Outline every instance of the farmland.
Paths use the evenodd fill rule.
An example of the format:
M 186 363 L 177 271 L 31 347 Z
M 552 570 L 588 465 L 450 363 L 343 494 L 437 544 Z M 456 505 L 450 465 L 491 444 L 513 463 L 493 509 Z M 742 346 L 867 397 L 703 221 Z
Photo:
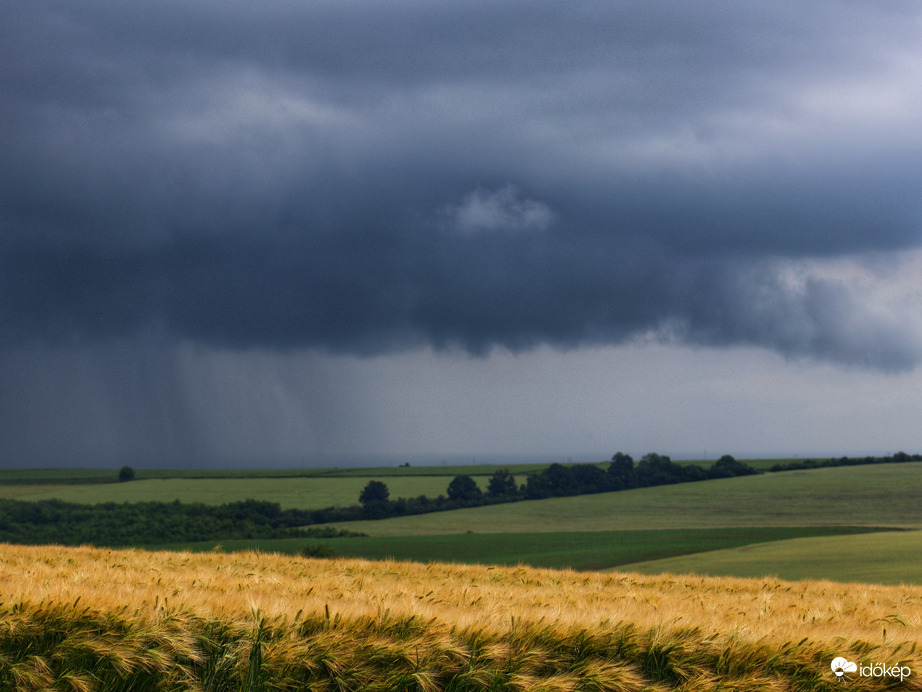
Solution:
M 474 564 L 528 565 L 542 567 L 595 570 L 624 565 L 643 560 L 652 560 L 771 541 L 782 541 L 807 536 L 850 535 L 878 530 L 873 527 L 759 527 L 704 529 L 673 529 L 642 531 L 596 531 L 557 533 L 460 534 L 388 537 L 324 538 L 321 544 L 344 556 L 380 559 L 456 562 Z M 216 545 L 231 551 L 256 549 L 269 552 L 297 553 L 305 547 L 305 539 L 284 538 L 263 540 L 233 540 L 216 542 L 179 543 L 163 547 L 180 550 L 212 550 Z
M 488 477 L 501 468 L 510 468 L 519 476 L 545 469 L 549 463 L 519 463 L 514 465 L 504 464 L 479 464 L 408 466 L 404 465 L 370 467 L 222 469 L 157 469 L 137 468 L 136 473 L 137 480 L 162 479 L 230 479 L 275 478 L 279 479 L 302 478 L 378 478 L 383 479 L 428 476 L 448 477 L 464 474 L 474 477 Z M 0 486 L 19 485 L 109 484 L 117 481 L 117 470 L 100 468 L 1 468 L 0 473 Z M 798 459 L 747 459 L 746 463 L 756 469 L 764 471 L 779 463 L 798 461 Z M 687 460 L 676 462 L 683 465 L 692 464 L 709 465 L 712 461 Z M 601 461 L 596 464 L 603 468 L 608 465 L 608 461 Z M 566 462 L 563 466 L 574 466 L 574 462 Z
M 57 499 L 69 502 L 92 504 L 107 502 L 182 502 L 215 505 L 252 499 L 279 503 L 283 508 L 316 509 L 331 506 L 346 506 L 357 503 L 359 494 L 370 477 L 312 477 L 270 478 L 255 477 L 251 478 L 173 478 L 138 480 L 128 483 L 48 485 L 16 485 L 0 486 L 0 497 L 33 500 Z M 393 497 L 437 496 L 445 493 L 450 477 L 438 476 L 407 476 L 387 480 Z
M 918 528 L 922 490 L 917 480 L 922 463 L 904 463 L 813 469 L 495 505 L 378 520 L 334 523 L 332 528 L 367 534 L 367 538 L 331 538 L 321 541 L 334 554 L 372 559 L 389 558 L 594 569 L 632 566 L 649 571 L 694 571 L 707 574 L 776 575 L 854 580 L 864 577 L 883 583 L 919 582 L 919 560 L 910 553 L 880 549 L 889 540 L 903 545 L 919 534 L 881 534 L 848 543 L 877 553 L 873 573 L 857 569 L 862 560 L 817 559 L 817 555 L 845 555 L 833 540 L 836 534 Z M 404 468 L 320 470 L 291 477 L 278 476 L 278 472 L 252 472 L 234 477 L 150 477 L 124 483 L 100 483 L 92 474 L 72 474 L 65 482 L 53 483 L 55 472 L 7 474 L 8 484 L 0 485 L 0 496 L 37 500 L 53 498 L 84 503 L 174 501 L 216 506 L 246 498 L 274 502 L 285 508 L 305 509 L 353 504 L 369 479 L 386 480 L 393 497 L 443 494 L 452 474 L 467 467 Z M 166 543 L 168 532 L 154 542 L 122 541 L 114 544 L 197 550 L 259 550 L 295 553 L 319 540 L 291 538 L 244 539 L 245 533 L 210 533 L 210 540 L 198 543 L 184 523 L 176 528 L 174 543 Z M 811 540 L 795 571 L 785 571 L 787 550 L 802 545 L 793 540 Z M 135 505 L 131 525 L 144 515 L 142 505 Z M 475 477 L 484 488 L 490 466 Z M 512 467 L 520 483 L 526 475 L 522 468 Z M 776 551 L 763 559 L 753 557 L 768 550 Z
M 749 576 L 777 575 L 789 578 L 823 578 L 884 583 L 922 583 L 922 548 L 919 531 L 872 533 L 862 536 L 834 536 L 864 531 L 919 528 L 922 491 L 917 480 L 922 464 L 914 463 L 796 471 L 582 496 L 530 501 L 382 520 L 340 523 L 334 526 L 369 534 L 369 538 L 323 540 L 337 553 L 355 557 L 435 560 L 586 569 L 638 569 L 652 573 L 693 571 L 703 574 Z M 224 550 L 255 548 L 265 551 L 297 552 L 304 544 L 290 538 L 272 541 L 220 541 Z M 172 547 L 202 550 L 213 548 L 217 543 L 177 544 Z
M 857 535 L 802 538 L 702 552 L 692 555 L 678 556 L 626 565 L 623 569 L 653 574 L 668 572 L 686 573 L 691 572 L 708 575 L 760 576 L 771 575 L 790 580 L 805 579 L 821 573 L 825 578 L 843 581 L 894 584 L 909 583 L 922 584 L 922 531 L 858 534 Z
M 422 516 L 393 518 L 374 522 L 350 522 L 350 528 L 376 536 L 427 535 L 473 532 L 493 534 L 499 526 L 506 533 L 545 531 L 597 531 L 633 529 L 705 528 L 740 526 L 857 525 L 922 528 L 922 517 L 918 509 L 922 504 L 922 463 L 910 463 L 806 470 L 637 489 L 628 491 L 473 508 Z
M 313 509 L 354 503 L 363 485 L 373 479 L 387 482 L 392 497 L 413 497 L 424 494 L 432 498 L 445 493 L 448 484 L 455 475 L 470 475 L 484 490 L 489 477 L 501 468 L 509 468 L 520 484 L 530 474 L 547 468 L 547 464 L 533 463 L 508 466 L 490 464 L 480 465 L 318 469 L 200 470 L 139 469 L 132 484 L 116 483 L 117 471 L 102 469 L 0 469 L 0 498 L 27 499 L 56 499 L 78 503 L 174 501 L 216 504 L 252 499 L 278 502 L 284 508 Z M 776 459 L 746 460 L 754 468 L 764 471 L 780 461 Z M 710 464 L 690 461 L 681 464 Z M 607 461 L 598 465 L 606 468 Z
M 0 689 L 166 690 L 544 690 L 548 691 L 621 690 L 834 690 L 842 686 L 829 667 L 836 655 L 863 662 L 885 661 L 914 673 L 904 680 L 866 678 L 849 680 L 850 690 L 921 689 L 922 657 L 915 647 L 922 633 L 922 585 L 922 579 L 919 462 L 805 470 L 501 504 L 372 521 L 339 522 L 328 528 L 369 534 L 362 537 L 248 539 L 148 545 L 146 551 L 0 545 Z M 218 504 L 244 496 L 305 508 L 352 501 L 369 478 L 385 479 L 394 494 L 442 492 L 451 476 L 415 474 L 387 476 L 368 470 L 337 476 L 202 478 L 148 478 L 120 484 L 75 478 L 67 482 L 10 482 L 2 491 L 18 499 L 79 498 L 89 504 L 129 498 Z M 298 555 L 303 548 L 322 545 L 341 557 L 311 560 Z
M 922 659 L 915 646 L 922 635 L 922 588 L 696 577 L 652 577 L 621 573 L 582 573 L 539 569 L 345 560 L 325 561 L 251 553 L 184 553 L 3 546 L 0 567 L 0 652 L 0 684 L 6 689 L 128 689 L 467 690 L 713 690 L 718 683 L 735 690 L 834 690 L 841 684 L 829 668 L 831 659 L 841 655 L 860 662 L 881 661 L 912 671 L 900 689 L 919 690 Z M 850 690 L 891 689 L 893 677 L 852 680 Z

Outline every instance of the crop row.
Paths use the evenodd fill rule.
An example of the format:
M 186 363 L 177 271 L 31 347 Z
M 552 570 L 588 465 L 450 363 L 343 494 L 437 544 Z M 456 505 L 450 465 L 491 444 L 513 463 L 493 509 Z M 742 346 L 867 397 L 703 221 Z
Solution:
M 542 690 L 551 691 L 654 690 L 730 690 L 832 690 L 840 687 L 828 664 L 836 655 L 850 652 L 807 640 L 779 644 L 707 633 L 697 628 L 643 629 L 629 623 L 593 630 L 512 619 L 504 632 L 470 627 L 459 629 L 415 617 L 393 618 L 388 615 L 348 619 L 325 612 L 286 618 L 265 619 L 256 612 L 250 618 L 212 619 L 161 608 L 147 615 L 123 609 L 103 614 L 78 605 L 18 604 L 0 609 L 0 687 L 25 691 L 51 689 L 124 691 L 155 690 L 222 690 L 405 691 Z M 849 690 L 886 689 L 893 679 L 854 680 Z M 913 645 L 904 652 L 900 664 L 919 670 L 920 659 Z M 856 644 L 851 655 L 894 655 L 892 648 L 880 653 L 871 645 Z M 915 677 L 904 680 L 903 689 L 922 689 Z

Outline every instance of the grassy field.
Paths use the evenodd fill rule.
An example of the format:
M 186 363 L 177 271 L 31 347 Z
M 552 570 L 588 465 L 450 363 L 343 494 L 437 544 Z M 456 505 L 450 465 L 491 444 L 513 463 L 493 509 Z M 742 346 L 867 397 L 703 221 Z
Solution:
M 176 470 L 136 470 L 136 480 L 128 483 L 116 483 L 117 470 L 84 469 L 0 469 L 0 498 L 31 500 L 55 499 L 79 503 L 173 501 L 219 504 L 250 499 L 278 502 L 284 508 L 311 509 L 356 504 L 361 490 L 369 480 L 381 480 L 387 484 L 392 498 L 426 495 L 431 498 L 446 494 L 448 484 L 455 475 L 471 475 L 485 491 L 490 476 L 500 468 L 509 468 L 519 484 L 524 483 L 528 474 L 546 468 L 547 464 L 527 464 L 510 467 L 493 465 L 406 467 L 367 469 L 314 469 L 210 471 Z M 778 460 L 757 460 L 754 465 L 764 468 Z
M 157 469 L 135 468 L 137 480 L 164 479 L 204 479 L 301 478 L 350 478 L 381 479 L 434 476 L 451 478 L 457 475 L 469 475 L 473 477 L 489 477 L 498 470 L 507 468 L 524 482 L 526 475 L 546 469 L 548 463 L 531 463 L 527 464 L 482 464 L 460 465 L 400 466 L 354 468 L 218 469 Z M 100 484 L 117 483 L 118 468 L 18 468 L 8 469 L 0 468 L 0 487 L 8 485 L 45 485 Z M 744 461 L 755 469 L 764 471 L 778 463 L 796 461 L 798 459 L 753 459 Z M 678 464 L 695 464 L 708 469 L 716 460 L 681 460 Z M 609 461 L 601 460 L 597 463 L 602 469 L 607 469 Z M 564 463 L 565 467 L 575 463 Z
M 358 504 L 359 493 L 372 477 L 225 478 L 204 479 L 194 478 L 174 478 L 139 480 L 123 483 L 105 484 L 31 485 L 20 484 L 0 485 L 0 497 L 27 500 L 59 499 L 70 502 L 93 504 L 105 502 L 145 502 L 149 501 L 218 504 L 253 499 L 279 503 L 284 508 L 311 509 Z M 450 478 L 442 476 L 413 476 L 389 478 L 378 476 L 376 480 L 386 480 L 392 498 L 445 495 Z M 486 488 L 486 478 L 478 478 L 482 486 Z
M 922 463 L 809 470 L 501 505 L 369 522 L 347 522 L 336 527 L 369 532 L 368 538 L 225 541 L 217 552 L 213 543 L 172 545 L 173 552 L 0 545 L 0 689 L 125 691 L 146 689 L 372 691 L 544 690 L 548 692 L 706 690 L 830 692 L 844 688 L 829 667 L 834 657 L 911 669 L 909 678 L 851 678 L 850 690 L 922 689 L 922 586 L 922 560 Z M 393 497 L 443 493 L 453 473 L 426 475 L 395 468 L 393 475 L 240 476 L 233 478 L 158 478 L 102 485 L 89 480 L 0 484 L 0 495 L 90 502 L 164 500 L 217 503 L 254 498 L 304 508 L 353 503 L 369 478 L 385 479 Z M 347 557 L 312 561 L 295 555 L 305 545 L 326 544 Z M 552 571 L 522 565 L 608 571 Z M 861 533 L 897 526 L 914 530 Z
M 345 560 L 318 561 L 278 555 L 123 551 L 45 547 L 3 546 L 0 567 L 0 688 L 21 690 L 261 690 L 471 692 L 475 690 L 566 692 L 767 691 L 830 692 L 844 688 L 829 664 L 840 655 L 863 666 L 877 661 L 902 669 L 893 675 L 849 679 L 849 690 L 922 689 L 922 587 L 851 586 L 829 582 L 659 577 L 617 573 L 585 573 L 519 568 Z
M 892 584 L 922 584 L 922 531 L 804 538 L 730 548 L 622 565 L 621 569 L 653 574 L 666 572 L 757 577 L 768 575 L 790 580 L 806 579 L 821 573 L 825 578 L 841 581 Z
M 779 574 L 790 576 L 868 579 L 888 583 L 919 581 L 920 559 L 908 551 L 874 549 L 873 571 L 857 571 L 860 559 L 840 561 L 798 553 L 798 544 L 785 540 L 774 545 L 771 556 L 761 559 L 743 545 L 810 535 L 819 547 L 825 539 L 817 528 L 850 526 L 922 528 L 918 507 L 922 505 L 922 462 L 806 470 L 555 499 L 521 502 L 375 521 L 339 523 L 336 527 L 370 534 L 368 540 L 339 539 L 329 542 L 339 553 L 360 557 L 458 561 L 599 569 L 640 562 L 639 570 L 694 570 L 710 574 Z M 0 496 L 28 499 L 56 498 L 83 503 L 160 500 L 217 504 L 246 499 L 268 500 L 289 508 L 306 509 L 353 504 L 370 476 L 368 470 L 349 469 L 345 476 L 202 478 L 162 478 L 110 484 L 0 485 Z M 388 483 L 392 497 L 426 495 L 431 497 L 444 493 L 455 467 L 444 475 L 418 475 L 415 468 L 393 468 L 394 476 L 376 476 Z M 258 547 L 262 550 L 297 551 L 304 543 L 223 541 L 223 549 Z M 771 537 L 767 531 L 788 527 L 796 533 Z M 489 476 L 477 476 L 482 486 Z M 872 537 L 866 545 L 880 545 Z
M 477 533 L 512 533 L 603 531 L 630 529 L 706 528 L 748 526 L 859 525 L 922 528 L 922 462 L 805 470 L 647 488 L 619 492 L 522 502 L 370 522 L 348 522 L 340 526 L 378 536 L 442 535 L 470 531 Z
M 342 556 L 359 558 L 451 562 L 471 564 L 529 565 L 534 567 L 565 568 L 580 570 L 597 570 L 643 561 L 772 541 L 781 541 L 808 536 L 821 536 L 866 533 L 871 527 L 750 527 L 723 529 L 676 529 L 641 531 L 601 531 L 574 533 L 456 534 L 441 536 L 424 536 L 364 538 L 246 540 L 216 542 L 182 543 L 155 547 L 161 549 L 204 551 L 218 549 L 229 551 L 254 550 L 295 554 L 307 545 L 326 545 Z
M 256 478 L 355 478 L 378 479 L 432 476 L 451 478 L 456 475 L 469 475 L 475 477 L 488 477 L 501 468 L 508 468 L 523 476 L 547 468 L 547 463 L 510 465 L 501 464 L 465 465 L 442 465 L 407 467 L 401 466 L 348 468 L 290 468 L 280 469 L 264 468 L 242 469 L 158 469 L 134 468 L 137 480 L 164 479 L 239 479 L 244 480 Z M 119 469 L 95 468 L 22 468 L 0 469 L 0 485 L 53 485 L 107 483 L 117 483 Z M 607 467 L 607 462 L 600 465 Z

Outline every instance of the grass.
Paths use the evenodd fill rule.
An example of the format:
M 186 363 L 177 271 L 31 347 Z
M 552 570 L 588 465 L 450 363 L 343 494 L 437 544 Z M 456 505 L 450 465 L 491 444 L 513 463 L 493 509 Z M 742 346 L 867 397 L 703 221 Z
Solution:
M 706 690 L 829 692 L 843 688 L 829 666 L 834 657 L 907 666 L 914 673 L 901 683 L 890 678 L 860 678 L 847 683 L 853 690 L 921 689 L 922 589 L 812 582 L 591 573 L 515 568 L 343 560 L 307 560 L 283 555 L 167 553 L 3 546 L 0 571 L 0 688 L 23 690 L 226 690 L 405 691 L 543 690 L 547 692 Z
M 94 504 L 106 502 L 144 502 L 148 501 L 198 503 L 214 505 L 250 499 L 278 502 L 284 508 L 311 509 L 358 504 L 359 493 L 371 477 L 326 478 L 322 477 L 271 478 L 253 477 L 249 478 L 217 478 L 213 479 L 183 478 L 152 479 L 112 484 L 32 485 L 0 485 L 0 498 L 27 500 L 57 499 L 84 504 Z M 442 476 L 408 476 L 385 479 L 392 498 L 426 495 L 431 498 L 446 494 L 449 479 Z M 482 486 L 486 487 L 486 479 L 479 479 Z
M 524 464 L 490 464 L 369 467 L 357 468 L 211 469 L 157 469 L 135 468 L 137 480 L 166 479 L 238 479 L 243 480 L 257 478 L 354 478 L 377 479 L 423 477 L 453 477 L 457 475 L 469 475 L 473 477 L 488 477 L 504 467 L 523 480 L 528 474 L 548 468 L 549 463 L 528 463 Z M 11 485 L 44 485 L 105 484 L 117 482 L 119 468 L 0 468 L 0 486 Z M 774 464 L 795 461 L 799 459 L 755 459 L 743 461 L 758 470 L 768 470 Z M 716 460 L 680 460 L 679 464 L 696 464 L 708 469 Z M 597 464 L 606 470 L 609 461 L 601 460 Z M 574 462 L 562 464 L 566 466 L 574 466 Z
M 388 486 L 392 498 L 425 495 L 431 498 L 446 494 L 448 484 L 455 475 L 472 475 L 485 491 L 489 477 L 500 468 L 509 468 L 519 484 L 524 483 L 528 473 L 546 468 L 548 464 L 528 464 L 508 467 L 495 465 L 400 467 L 372 469 L 283 469 L 218 471 L 214 470 L 136 470 L 136 481 L 116 483 L 117 470 L 95 469 L 0 469 L 0 498 L 27 500 L 55 499 L 86 504 L 109 502 L 179 501 L 215 504 L 253 499 L 277 502 L 284 508 L 311 509 L 356 504 L 361 490 L 370 479 L 383 480 Z M 756 465 L 769 465 L 777 460 L 758 460 Z
M 528 565 L 538 567 L 596 570 L 637 562 L 760 543 L 805 537 L 863 533 L 875 529 L 867 527 L 748 527 L 725 529 L 677 529 L 642 531 L 617 531 L 562 533 L 499 534 L 457 534 L 441 536 L 311 539 L 235 540 L 216 542 L 182 543 L 153 547 L 172 550 L 213 550 L 238 551 L 255 550 L 296 554 L 307 545 L 324 545 L 343 556 L 373 559 L 454 562 L 472 564 Z
M 343 554 L 374 558 L 389 556 L 422 560 L 441 560 L 599 569 L 632 563 L 645 570 L 696 570 L 702 573 L 850 579 L 891 583 L 919 581 L 919 565 L 911 550 L 880 548 L 888 540 L 905 541 L 909 538 L 861 539 L 849 544 L 867 546 L 863 556 L 822 546 L 840 545 L 820 538 L 801 554 L 801 543 L 786 541 L 756 551 L 741 546 L 755 542 L 744 535 L 759 536 L 758 541 L 818 535 L 814 528 L 848 526 L 922 528 L 918 507 L 922 504 L 922 462 L 806 470 L 565 498 L 521 502 L 369 522 L 344 522 L 335 526 L 369 534 L 368 541 L 337 540 L 330 544 Z M 77 502 L 176 500 L 216 504 L 251 498 L 277 501 L 284 507 L 312 508 L 354 503 L 369 477 L 357 469 L 342 477 L 163 478 L 104 485 L 0 485 L 0 494 L 34 498 L 55 497 Z M 436 495 L 445 491 L 446 476 L 384 475 L 393 496 Z M 223 547 L 297 551 L 304 543 L 248 542 L 224 541 Z M 771 535 L 769 529 L 806 527 L 815 533 Z M 394 468 L 394 472 L 410 472 L 418 469 Z M 692 552 L 703 553 L 696 556 L 677 557 Z
M 922 504 L 922 463 L 911 463 L 814 469 L 639 489 L 627 491 L 513 503 L 377 521 L 348 522 L 337 526 L 378 536 L 440 535 L 465 532 L 494 533 L 500 526 L 505 533 L 607 531 L 631 529 L 650 529 L 820 525 L 856 525 L 922 528 L 922 517 L 918 509 Z
M 56 485 L 71 484 L 102 483 L 117 482 L 118 469 L 95 469 L 17 468 L 12 469 L 0 468 L 0 486 L 27 484 L 31 485 L 52 484 Z
M 137 480 L 166 479 L 236 479 L 273 478 L 277 479 L 302 478 L 358 478 L 371 479 L 423 477 L 453 477 L 457 475 L 469 475 L 473 477 L 489 477 L 499 469 L 508 468 L 515 474 L 524 476 L 548 467 L 547 463 L 513 465 L 503 464 L 424 466 L 409 467 L 397 466 L 353 468 L 290 468 L 278 469 L 264 468 L 242 469 L 160 469 L 134 468 Z M 6 469 L 0 468 L 0 485 L 52 485 L 117 483 L 119 468 L 16 468 Z
M 624 565 L 623 568 L 648 573 L 689 573 L 746 577 L 772 576 L 792 580 L 814 577 L 819 574 L 838 581 L 896 584 L 909 583 L 922 585 L 922 531 L 908 531 L 846 536 L 812 537 L 716 550 Z

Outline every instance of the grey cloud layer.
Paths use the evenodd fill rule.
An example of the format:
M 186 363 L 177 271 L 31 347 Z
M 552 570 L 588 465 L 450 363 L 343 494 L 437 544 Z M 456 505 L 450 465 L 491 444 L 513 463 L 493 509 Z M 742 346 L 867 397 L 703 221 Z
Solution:
M 652 329 L 708 344 L 751 343 L 782 351 L 886 368 L 910 367 L 921 353 L 899 319 L 883 319 L 849 286 L 819 278 L 792 288 L 774 268 L 776 260 L 912 249 L 919 244 L 921 65 L 917 38 L 922 16 L 914 3 L 684 3 L 491 3 L 185 3 L 33 2 L 3 7 L 0 27 L 0 338 L 5 343 L 113 338 L 155 326 L 182 338 L 235 348 L 317 348 L 367 353 L 428 343 L 484 351 L 496 343 L 520 349 L 546 342 L 567 346 L 619 341 Z

